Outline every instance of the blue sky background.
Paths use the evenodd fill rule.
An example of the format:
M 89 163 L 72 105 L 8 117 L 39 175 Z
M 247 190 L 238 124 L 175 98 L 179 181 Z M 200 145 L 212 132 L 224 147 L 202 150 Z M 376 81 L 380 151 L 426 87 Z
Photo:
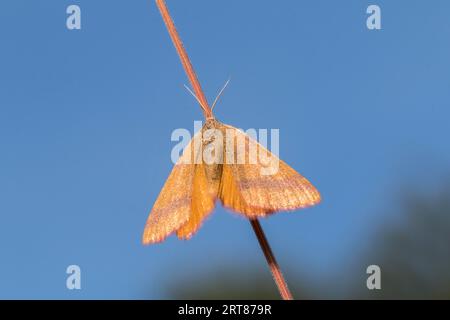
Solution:
M 147 216 L 170 170 L 171 132 L 176 128 L 193 128 L 193 121 L 202 119 L 201 109 L 182 86 L 187 81 L 154 1 L 68 1 L 54 0 L 38 1 L 6 0 L 0 3 L 0 298 L 170 298 L 166 289 L 178 279 L 192 278 L 221 266 L 245 270 L 256 266 L 268 274 L 264 259 L 247 220 L 218 208 L 193 239 L 184 243 L 172 237 L 161 245 L 145 247 L 139 243 Z M 242 128 L 280 128 L 280 157 L 312 181 L 322 193 L 323 203 L 315 208 L 272 216 L 262 222 L 281 264 L 286 269 L 343 296 L 351 275 L 366 274 L 359 258 L 377 240 L 377 231 L 399 218 L 391 214 L 404 185 L 430 191 L 448 176 L 450 157 L 450 18 L 450 1 L 411 1 L 312 0 L 306 1 L 172 1 L 167 2 L 209 100 L 230 76 L 232 81 L 215 112 L 220 121 Z M 366 27 L 366 7 L 374 2 L 382 7 L 382 31 L 369 31 Z M 67 265 L 78 264 L 82 270 L 82 291 L 68 291 L 65 286 Z M 69 31 L 66 27 L 66 7 L 72 3 L 82 7 L 82 31 Z

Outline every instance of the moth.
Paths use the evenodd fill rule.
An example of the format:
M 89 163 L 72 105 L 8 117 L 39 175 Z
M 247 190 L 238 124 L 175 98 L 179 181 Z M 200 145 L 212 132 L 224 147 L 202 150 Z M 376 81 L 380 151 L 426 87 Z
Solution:
M 174 167 L 159 195 L 148 218 L 143 235 L 143 244 L 159 243 L 175 231 L 179 239 L 190 239 L 200 227 L 205 219 L 213 210 L 218 200 L 226 208 L 250 218 L 264 217 L 277 211 L 293 210 L 314 205 L 321 201 L 320 194 L 309 181 L 280 159 L 242 131 L 234 127 L 220 122 L 211 116 L 205 122 L 200 132 L 196 134 L 184 150 Z

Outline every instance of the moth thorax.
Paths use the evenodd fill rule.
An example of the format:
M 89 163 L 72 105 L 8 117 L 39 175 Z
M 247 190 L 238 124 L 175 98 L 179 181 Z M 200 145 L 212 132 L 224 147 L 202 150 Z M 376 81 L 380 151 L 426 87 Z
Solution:
M 219 123 L 216 119 L 212 118 L 210 118 L 206 120 L 204 125 L 203 129 L 209 129 L 218 127 Z
M 209 181 L 218 181 L 221 179 L 222 173 L 222 164 L 214 164 L 210 165 L 205 165 L 205 173 Z

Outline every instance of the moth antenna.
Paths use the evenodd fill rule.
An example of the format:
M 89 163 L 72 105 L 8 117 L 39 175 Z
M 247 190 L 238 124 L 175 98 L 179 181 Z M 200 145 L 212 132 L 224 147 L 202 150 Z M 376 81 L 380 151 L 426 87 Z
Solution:
M 190 94 L 194 97 L 201 107 L 206 113 L 207 109 L 200 100 L 190 88 L 185 84 L 184 85 L 184 86 Z
M 228 85 L 231 79 L 228 79 L 225 84 L 222 88 L 217 96 L 214 101 L 212 105 L 211 109 L 212 111 L 219 100 L 222 94 Z

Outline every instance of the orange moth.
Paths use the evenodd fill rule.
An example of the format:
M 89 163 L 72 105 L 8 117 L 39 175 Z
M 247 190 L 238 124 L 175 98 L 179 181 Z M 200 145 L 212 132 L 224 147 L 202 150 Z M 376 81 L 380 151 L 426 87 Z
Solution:
M 211 108 L 208 103 L 168 11 L 164 0 L 155 0 L 181 61 L 193 88 L 193 94 L 203 110 L 206 121 L 199 133 L 197 133 L 184 150 L 173 169 L 154 204 L 145 226 L 142 240 L 144 244 L 159 243 L 175 232 L 180 239 L 189 239 L 200 227 L 205 218 L 212 212 L 217 202 L 221 202 L 223 206 L 247 217 L 250 221 L 271 269 L 275 281 L 283 299 L 293 299 L 257 218 L 266 216 L 277 211 L 293 210 L 314 205 L 320 202 L 320 194 L 312 184 L 288 165 L 243 132 L 229 125 L 224 124 L 215 119 L 212 111 L 225 86 L 219 93 Z
M 200 228 L 202 221 L 213 211 L 217 199 L 226 207 L 249 218 L 263 217 L 277 211 L 298 209 L 317 204 L 320 200 L 319 193 L 310 182 L 285 163 L 243 132 L 231 126 L 223 124 L 212 117 L 207 119 L 200 132 L 190 142 L 174 167 L 152 209 L 144 231 L 143 240 L 145 244 L 159 242 L 175 231 L 180 239 L 188 239 Z

